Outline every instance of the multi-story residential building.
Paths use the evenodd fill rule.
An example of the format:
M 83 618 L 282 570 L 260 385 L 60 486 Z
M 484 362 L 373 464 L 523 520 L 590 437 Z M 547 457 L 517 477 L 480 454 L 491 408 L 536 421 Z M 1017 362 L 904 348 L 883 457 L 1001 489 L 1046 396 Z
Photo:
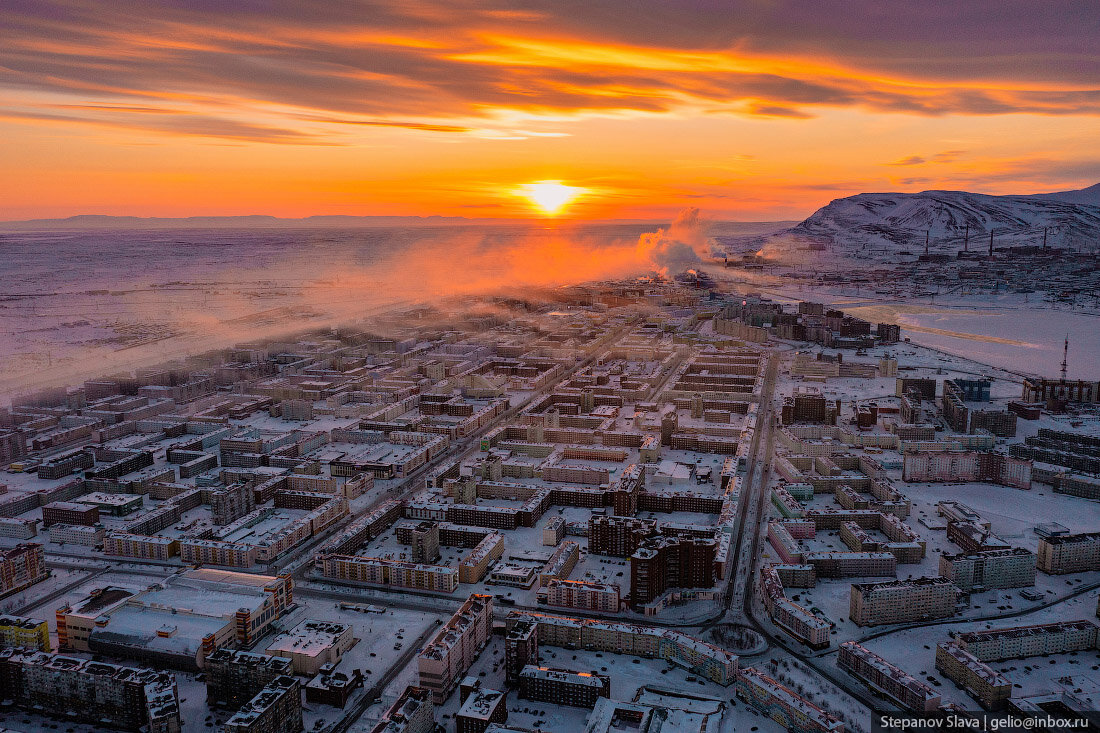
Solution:
M 370 731 L 373 733 L 434 733 L 436 725 L 431 691 L 420 687 L 408 686 Z
M 238 709 L 251 699 L 275 679 L 280 676 L 293 675 L 292 661 L 288 658 L 245 651 L 224 648 L 216 650 L 207 656 L 205 671 L 208 704 Z
M 907 451 L 903 457 L 903 480 L 914 482 L 984 481 L 1024 489 L 1031 489 L 1032 461 L 986 451 L 944 450 Z
M 289 676 L 281 676 L 275 678 L 253 698 L 241 708 L 224 724 L 223 731 L 227 733 L 298 733 L 303 730 L 301 686 L 296 678 Z
M 256 564 L 258 553 L 257 545 L 242 543 L 203 539 L 188 538 L 179 542 L 180 555 L 183 562 L 187 564 L 200 565 L 206 564 L 238 568 L 250 568 Z
M 179 553 L 180 543 L 178 539 L 171 537 L 152 535 L 140 535 L 121 532 L 112 532 L 104 534 L 103 553 L 107 555 L 167 561 Z
M 831 625 L 829 621 L 787 598 L 784 591 L 784 583 L 793 580 L 798 587 L 812 587 L 817 578 L 812 565 L 766 565 L 761 570 L 761 581 L 756 585 L 765 607 L 775 624 L 812 648 L 821 649 L 829 646 Z M 785 582 L 784 575 L 790 580 Z
M 903 709 L 914 712 L 932 712 L 940 706 L 940 695 L 931 687 L 855 642 L 848 641 L 841 644 L 839 648 L 837 663 L 839 667 L 863 682 L 872 689 L 888 697 L 900 705 Z
M 620 587 L 616 584 L 600 583 L 553 578 L 546 586 L 547 592 L 547 604 L 551 606 L 612 613 L 618 613 L 621 601 Z
M 850 602 L 850 619 L 860 626 L 902 623 L 947 617 L 954 614 L 959 593 L 959 589 L 947 579 L 939 577 L 924 577 L 907 580 L 897 580 L 878 583 L 852 584 Z
M 521 672 L 529 664 L 538 665 L 539 658 L 538 625 L 533 619 L 519 619 L 511 622 L 505 634 L 505 665 L 506 679 L 509 684 L 517 683 Z
M 562 579 L 567 578 L 578 562 L 580 554 L 580 547 L 578 543 L 571 541 L 563 541 L 556 549 L 540 572 L 539 579 L 539 587 L 545 587 L 553 579 L 558 578 Z
M 18 616 L 0 615 L 0 642 L 3 646 L 47 652 L 51 651 L 49 628 L 45 620 Z
M 772 678 L 752 668 L 745 668 L 740 671 L 736 684 L 736 696 L 747 704 L 758 710 L 768 717 L 782 724 L 792 733 L 844 733 L 844 724 L 836 717 L 798 695 Z
M 588 532 L 588 548 L 590 553 L 620 557 L 630 557 L 646 537 L 656 533 L 656 522 L 631 517 L 609 516 L 592 516 L 589 521 Z
M 955 637 L 958 645 L 984 662 L 1094 649 L 1097 645 L 1099 627 L 1089 619 L 995 629 L 960 633 Z
M 657 599 L 667 590 L 673 588 L 709 588 L 715 585 L 714 561 L 718 543 L 712 538 L 656 536 L 646 539 L 630 557 L 631 580 L 630 603 L 635 608 L 645 605 Z
M 575 672 L 532 665 L 526 665 L 519 675 L 519 698 L 559 705 L 587 708 L 592 708 L 600 697 L 610 698 L 610 677 L 594 673 Z
M 457 589 L 459 582 L 459 570 L 452 567 L 414 563 L 405 561 L 380 558 L 343 555 L 328 555 L 322 558 L 322 573 L 325 577 L 348 581 L 413 588 L 439 592 L 450 593 Z
M 1012 691 L 1012 684 L 1010 680 L 986 664 L 954 641 L 948 641 L 937 645 L 935 660 L 936 669 L 957 684 L 961 686 L 987 710 L 997 710 L 1003 708 Z
M 0 597 L 19 591 L 43 580 L 49 576 L 49 571 L 46 566 L 43 545 L 35 543 L 20 543 L 13 548 L 0 551 Z
M 548 546 L 557 546 L 564 539 L 565 533 L 565 521 L 562 516 L 558 515 L 550 518 L 547 522 L 542 531 L 542 544 Z
M 897 557 L 891 552 L 860 552 L 824 551 L 803 553 L 802 562 L 813 566 L 817 577 L 826 578 L 871 577 L 894 577 L 896 573 Z
M 418 655 L 419 684 L 432 692 L 434 703 L 442 704 L 488 641 L 492 632 L 492 596 L 474 593 L 469 598 Z
M 1084 533 L 1078 534 L 1055 536 L 1041 538 L 1038 545 L 1038 553 L 1037 568 L 1047 574 L 1062 574 L 1095 570 L 1100 567 L 1100 533 Z
M 501 724 L 506 722 L 508 717 L 508 710 L 505 692 L 482 687 L 478 685 L 464 692 L 465 697 L 456 716 L 456 733 L 483 733 L 492 724 Z
M 106 534 L 106 528 L 101 524 L 90 526 L 80 525 L 54 524 L 49 529 L 48 535 L 51 542 L 59 544 L 70 544 L 94 547 L 100 547 L 104 545 Z
M 54 711 L 90 724 L 134 731 L 147 730 L 151 733 L 179 733 L 182 727 L 175 676 L 167 673 L 128 667 L 40 652 L 27 654 L 8 650 L 0 653 L 0 693 L 20 707 L 49 715 Z
M 54 524 L 63 523 L 63 524 L 91 526 L 99 523 L 100 512 L 99 507 L 88 504 L 65 501 L 56 501 L 42 506 L 43 527 L 48 528 Z
M 459 568 L 459 582 L 476 583 L 482 581 L 492 564 L 502 556 L 505 548 L 504 537 L 501 533 L 492 530 L 480 540 L 471 552 L 460 561 Z
M 632 624 L 529 612 L 512 612 L 506 620 L 510 630 L 520 621 L 535 623 L 538 628 L 538 645 L 590 650 L 652 658 L 661 658 L 689 669 L 723 685 L 732 684 L 737 673 L 738 658 L 726 650 L 674 630 Z
M 950 555 L 941 555 L 939 563 L 939 573 L 964 591 L 1025 587 L 1035 585 L 1037 554 L 1023 548 L 1013 548 L 1006 550 L 991 550 Z

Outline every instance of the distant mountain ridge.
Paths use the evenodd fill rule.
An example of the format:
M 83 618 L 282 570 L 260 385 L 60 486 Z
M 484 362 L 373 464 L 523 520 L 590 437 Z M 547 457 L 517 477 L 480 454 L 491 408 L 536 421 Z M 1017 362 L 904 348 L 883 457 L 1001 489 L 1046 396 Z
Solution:
M 997 246 L 1041 243 L 1045 228 L 1050 246 L 1095 246 L 1100 244 L 1100 183 L 1085 189 L 1048 194 L 999 196 L 958 191 L 933 190 L 916 193 L 865 193 L 834 200 L 788 231 L 795 236 L 842 247 L 853 245 L 913 250 L 923 249 L 927 235 L 931 250 L 946 247 L 956 250 L 964 241 L 969 227 L 970 247 L 976 249 L 983 247 L 991 229 Z

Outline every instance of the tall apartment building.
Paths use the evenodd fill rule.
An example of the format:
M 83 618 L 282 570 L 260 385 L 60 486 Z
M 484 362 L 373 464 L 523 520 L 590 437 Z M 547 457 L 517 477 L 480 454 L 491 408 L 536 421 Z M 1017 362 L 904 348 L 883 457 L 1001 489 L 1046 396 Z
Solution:
M 519 678 L 519 697 L 523 699 L 575 707 L 592 708 L 600 697 L 610 698 L 610 677 L 594 673 L 575 672 L 532 665 L 527 665 L 521 672 Z
M 175 677 L 171 674 L 39 652 L 27 654 L 10 650 L 0 651 L 0 693 L 19 707 L 48 715 L 54 711 L 90 724 L 134 731 L 147 730 L 151 733 L 179 733 L 182 726 Z
M 469 598 L 418 655 L 419 685 L 431 691 L 435 704 L 443 703 L 487 643 L 492 632 L 493 616 L 491 595 L 473 594 Z
M 293 676 L 292 659 L 224 648 L 216 650 L 207 656 L 205 671 L 208 704 L 224 706 L 233 709 L 240 708 L 279 676 Z
M 872 689 L 890 698 L 899 704 L 903 709 L 914 712 L 932 712 L 940 706 L 940 695 L 931 687 L 855 642 L 848 641 L 841 644 L 839 648 L 837 663 L 839 667 L 863 682 Z
M 300 733 L 303 729 L 301 686 L 296 678 L 289 676 L 281 676 L 274 679 L 253 698 L 240 709 L 224 724 L 223 731 L 227 733 Z
M 963 591 L 972 591 L 976 589 L 997 589 L 1025 587 L 1035 585 L 1037 554 L 1023 548 L 1012 548 L 1007 550 L 990 550 L 949 555 L 945 554 L 941 555 L 939 563 L 939 572 L 941 576 L 951 581 Z
M 901 623 L 947 617 L 953 615 L 955 611 L 959 590 L 951 581 L 940 577 L 923 577 L 909 580 L 897 580 L 878 583 L 852 584 L 850 599 L 850 619 L 860 626 L 868 626 Z
M 529 619 L 518 619 L 511 623 L 506 632 L 505 639 L 505 663 L 506 681 L 510 684 L 516 684 L 523 669 L 530 664 L 538 666 L 539 659 L 538 624 L 534 621 Z
M 1100 533 L 1084 533 L 1079 534 L 1045 537 L 1039 540 L 1037 566 L 1039 570 L 1049 574 L 1062 574 L 1094 570 L 1100 567 Z
M 1010 680 L 990 667 L 954 641 L 948 641 L 937 645 L 934 667 L 949 679 L 962 687 L 987 710 L 1000 710 L 1011 696 L 1012 684 Z
M 630 557 L 631 578 L 630 605 L 636 608 L 652 602 L 670 588 L 707 588 L 715 586 L 714 561 L 717 545 L 713 538 L 655 536 L 645 540 Z
M 589 521 L 588 530 L 588 549 L 591 554 L 607 555 L 618 557 L 630 557 L 646 537 L 657 532 L 656 522 L 631 517 L 609 516 L 592 516 Z
M 43 545 L 35 543 L 20 543 L 13 548 L 0 551 L 0 597 L 28 587 L 43 580 L 50 575 L 45 563 Z
M 411 560 L 416 563 L 434 563 L 441 557 L 439 548 L 440 544 L 439 527 L 437 523 L 423 520 L 410 530 Z
M 420 687 L 408 686 L 371 730 L 371 733 L 434 733 L 436 725 L 432 695 L 429 690 Z

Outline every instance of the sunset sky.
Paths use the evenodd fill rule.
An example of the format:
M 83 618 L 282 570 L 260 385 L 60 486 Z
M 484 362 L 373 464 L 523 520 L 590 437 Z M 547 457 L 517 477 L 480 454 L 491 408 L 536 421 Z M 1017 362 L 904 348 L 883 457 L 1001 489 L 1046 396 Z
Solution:
M 562 209 L 569 217 L 664 218 L 690 204 L 715 219 L 766 220 L 803 218 L 831 199 L 865 191 L 947 188 L 996 193 L 1029 193 L 1080 188 L 1100 181 L 1100 3 L 1017 0 L 884 1 L 848 0 L 721 2 L 646 0 L 303 2 L 232 0 L 121 2 L 117 0 L 5 0 L 0 5 L 0 220 L 86 213 L 155 216 L 255 214 L 450 215 L 481 217 L 539 216 L 542 212 L 522 194 L 533 181 L 555 181 L 587 190 Z

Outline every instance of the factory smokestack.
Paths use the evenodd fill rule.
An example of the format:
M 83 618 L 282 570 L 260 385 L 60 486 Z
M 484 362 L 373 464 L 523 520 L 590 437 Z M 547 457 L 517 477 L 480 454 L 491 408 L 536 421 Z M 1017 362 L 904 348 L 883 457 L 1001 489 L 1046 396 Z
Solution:
M 991 228 L 990 233 L 989 246 L 989 256 L 992 257 L 993 255 L 993 247 L 994 233 Z
M 967 222 L 964 235 L 964 252 L 968 251 L 969 229 L 969 225 Z

